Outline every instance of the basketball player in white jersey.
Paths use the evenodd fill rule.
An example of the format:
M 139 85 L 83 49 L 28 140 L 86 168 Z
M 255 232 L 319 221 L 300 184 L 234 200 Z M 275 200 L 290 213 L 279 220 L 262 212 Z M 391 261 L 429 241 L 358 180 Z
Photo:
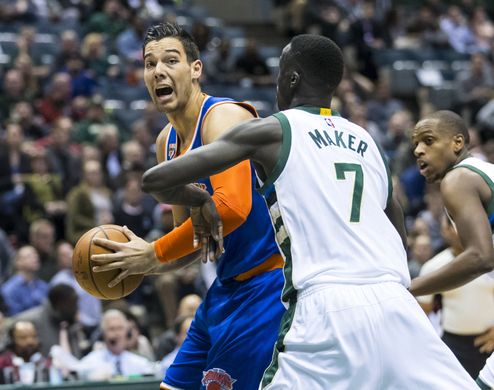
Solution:
M 262 185 L 260 189 L 268 203 L 279 246 L 285 258 L 285 283 L 282 298 L 288 309 L 283 319 L 272 362 L 265 372 L 260 389 L 360 390 L 411 389 L 475 389 L 476 385 L 435 332 L 427 318 L 407 289 L 410 283 L 404 246 L 405 236 L 402 211 L 392 194 L 392 187 L 385 161 L 371 137 L 364 129 L 330 111 L 331 98 L 342 77 L 343 61 L 340 49 L 328 38 L 312 35 L 299 35 L 282 52 L 278 82 L 278 104 L 281 112 L 264 119 L 255 119 L 235 127 L 218 140 L 171 162 L 162 163 L 146 172 L 143 178 L 143 189 L 174 203 L 200 207 L 202 218 L 195 219 L 201 233 L 207 236 L 207 221 L 213 222 L 211 232 L 214 239 L 218 239 L 217 221 L 210 212 L 211 204 L 208 193 L 187 184 L 246 159 L 254 160 Z
M 415 295 L 423 295 L 452 289 L 463 285 L 492 270 L 494 266 L 494 251 L 492 241 L 492 224 L 494 220 L 494 165 L 471 156 L 468 151 L 469 138 L 468 129 L 461 117 L 450 111 L 439 111 L 426 117 L 417 123 L 412 134 L 412 143 L 420 172 L 428 182 L 440 181 L 441 193 L 446 210 L 454 223 L 464 250 L 449 263 L 429 274 L 417 278 L 412 281 L 410 291 Z M 477 381 L 480 386 L 487 389 L 494 388 L 494 357 L 490 356 Z

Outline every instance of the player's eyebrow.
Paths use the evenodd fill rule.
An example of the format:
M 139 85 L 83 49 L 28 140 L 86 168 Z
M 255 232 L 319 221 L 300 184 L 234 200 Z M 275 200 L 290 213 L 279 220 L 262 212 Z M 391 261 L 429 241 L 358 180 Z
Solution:
M 180 54 L 179 50 L 175 49 L 166 49 L 165 52 L 168 53 L 174 53 L 180 55 Z M 150 56 L 153 56 L 153 53 L 149 52 L 147 53 L 145 53 L 144 58 L 145 59 Z

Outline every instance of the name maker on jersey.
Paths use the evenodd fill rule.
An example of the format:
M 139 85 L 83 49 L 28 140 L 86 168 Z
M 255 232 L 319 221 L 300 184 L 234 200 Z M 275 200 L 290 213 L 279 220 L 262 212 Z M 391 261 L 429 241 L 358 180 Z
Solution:
M 314 129 L 314 130 L 308 132 L 308 134 L 320 150 L 324 145 L 324 147 L 333 146 L 339 147 L 351 150 L 359 154 L 364 158 L 364 152 L 368 149 L 368 144 L 364 141 L 351 134 L 336 130 L 336 129 L 329 131 L 333 133 L 332 136 L 325 130 Z

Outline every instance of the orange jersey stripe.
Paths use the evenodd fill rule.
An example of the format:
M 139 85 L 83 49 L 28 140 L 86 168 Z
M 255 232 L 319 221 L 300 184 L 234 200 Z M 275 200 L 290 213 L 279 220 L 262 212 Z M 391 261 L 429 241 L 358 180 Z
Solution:
M 215 203 L 223 223 L 223 231 L 225 236 L 232 232 L 245 221 L 250 212 L 252 205 L 251 170 L 250 161 L 244 161 L 225 171 L 210 177 L 210 181 L 214 191 L 212 197 Z M 156 255 L 161 262 L 168 262 L 176 260 L 193 252 L 198 249 L 193 247 L 193 228 L 191 219 L 189 217 L 183 224 L 164 236 L 154 242 L 154 247 Z

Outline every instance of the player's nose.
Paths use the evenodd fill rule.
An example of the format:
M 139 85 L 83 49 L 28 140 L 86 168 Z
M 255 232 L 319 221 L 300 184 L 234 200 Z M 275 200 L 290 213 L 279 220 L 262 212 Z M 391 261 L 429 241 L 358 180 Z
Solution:
M 154 75 L 156 79 L 160 79 L 164 77 L 166 77 L 166 68 L 164 63 L 160 61 L 159 61 L 156 66 Z
M 424 154 L 423 149 L 420 143 L 414 147 L 413 148 L 413 153 L 415 157 L 418 157 Z

